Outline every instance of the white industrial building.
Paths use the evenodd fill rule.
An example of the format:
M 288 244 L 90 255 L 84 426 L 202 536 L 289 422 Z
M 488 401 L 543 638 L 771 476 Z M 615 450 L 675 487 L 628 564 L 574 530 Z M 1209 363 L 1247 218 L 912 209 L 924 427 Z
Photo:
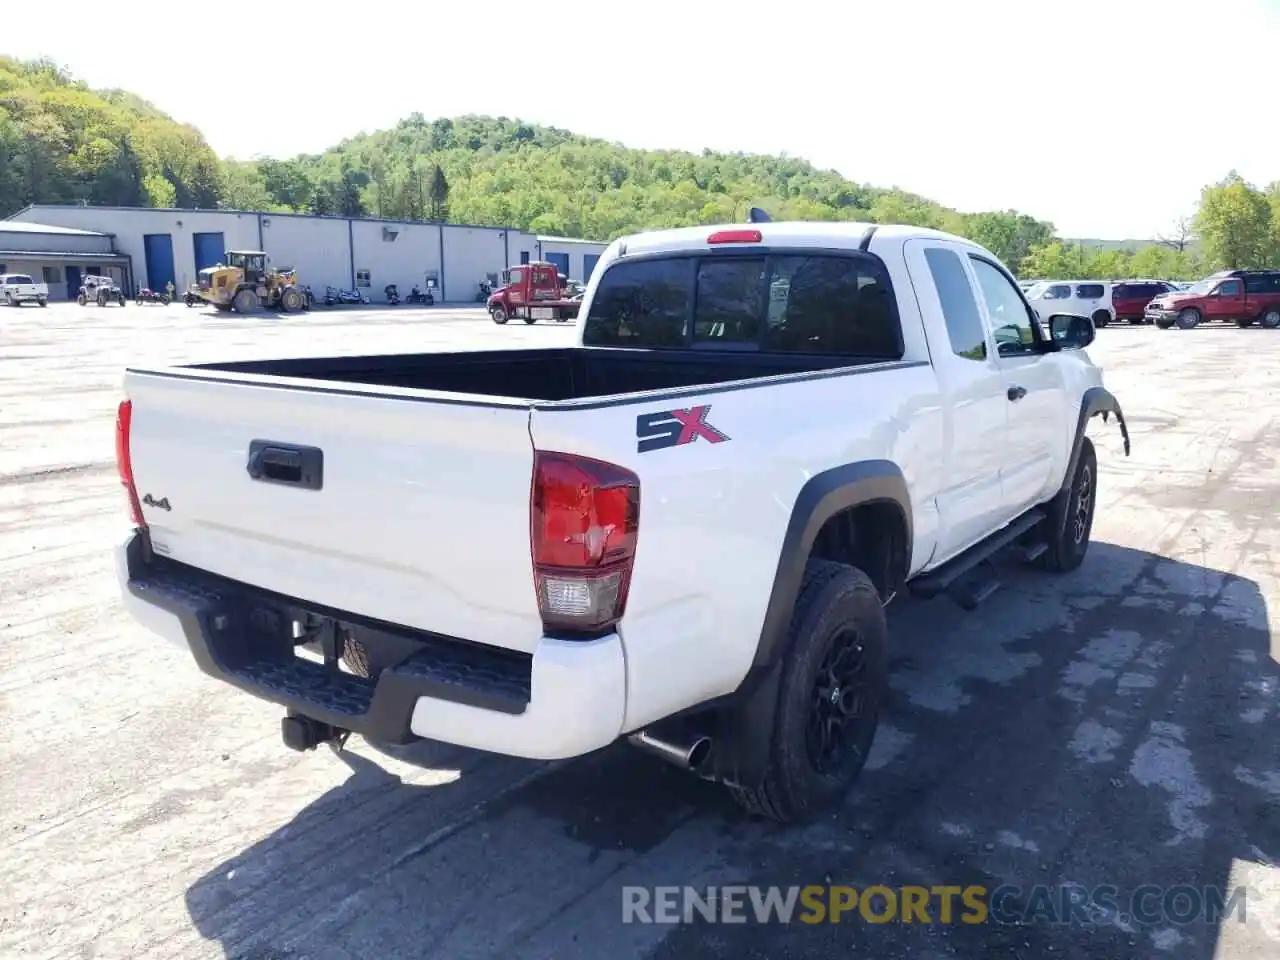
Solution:
M 162 291 L 170 281 L 180 292 L 194 282 L 199 270 L 219 262 L 227 250 L 263 250 L 275 266 L 294 266 L 301 280 L 319 297 L 326 287 L 363 289 L 373 303 L 381 301 L 386 284 L 397 284 L 402 297 L 415 285 L 423 288 L 433 280 L 438 302 L 475 302 L 481 280 L 494 280 L 510 265 L 536 260 L 552 261 L 568 277 L 586 283 L 606 243 L 533 235 L 511 228 L 262 212 L 33 204 L 0 223 L 0 271 L 29 273 L 49 284 L 51 299 L 73 299 L 84 273 L 112 274 L 128 292 L 144 286 Z

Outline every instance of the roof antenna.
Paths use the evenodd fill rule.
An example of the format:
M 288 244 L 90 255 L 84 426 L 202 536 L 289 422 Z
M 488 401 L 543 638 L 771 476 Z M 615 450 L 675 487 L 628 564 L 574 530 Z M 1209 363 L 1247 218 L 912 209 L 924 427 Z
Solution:
M 752 223 L 757 223 L 772 222 L 772 218 L 763 210 L 757 207 L 752 207 L 749 209 L 748 220 Z

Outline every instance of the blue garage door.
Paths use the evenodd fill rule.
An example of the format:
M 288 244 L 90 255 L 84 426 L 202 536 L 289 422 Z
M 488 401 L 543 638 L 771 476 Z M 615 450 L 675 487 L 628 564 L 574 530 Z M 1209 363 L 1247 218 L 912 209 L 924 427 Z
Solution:
M 167 284 L 175 281 L 172 239 L 170 234 L 144 234 L 144 254 L 147 276 L 147 286 L 154 290 L 164 290 Z
M 599 255 L 595 254 L 584 254 L 584 264 L 583 275 L 580 279 L 583 284 L 588 283 L 599 260 Z
M 546 255 L 546 260 L 556 266 L 558 271 L 568 277 L 569 275 L 569 256 L 565 254 L 550 253 Z
M 205 268 L 213 266 L 222 261 L 225 255 L 225 245 L 223 232 L 193 233 L 194 259 L 196 273 Z
M 66 296 L 68 300 L 74 300 L 78 297 L 79 289 L 81 282 L 81 271 L 79 267 L 68 265 L 65 269 L 66 291 Z

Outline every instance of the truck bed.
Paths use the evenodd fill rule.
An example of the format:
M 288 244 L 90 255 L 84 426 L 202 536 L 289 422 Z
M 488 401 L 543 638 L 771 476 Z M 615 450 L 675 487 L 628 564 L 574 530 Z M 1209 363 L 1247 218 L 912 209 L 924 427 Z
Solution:
M 672 351 L 623 348 L 575 347 L 555 349 L 535 349 L 270 360 L 194 365 L 186 369 L 429 390 L 536 401 L 560 401 L 719 383 L 856 366 L 861 362 L 857 358 L 817 355 L 714 351 Z M 883 358 L 868 358 L 865 363 L 883 362 Z

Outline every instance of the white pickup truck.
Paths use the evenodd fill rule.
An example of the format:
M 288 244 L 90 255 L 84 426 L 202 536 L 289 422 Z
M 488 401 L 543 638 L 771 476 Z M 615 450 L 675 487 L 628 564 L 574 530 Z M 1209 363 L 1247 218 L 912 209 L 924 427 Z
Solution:
M 190 651 L 201 670 L 285 708 L 283 739 L 296 750 L 344 742 L 351 731 L 385 743 L 427 738 L 525 758 L 581 756 L 623 738 L 728 786 L 748 809 L 784 821 L 803 819 L 837 801 L 863 767 L 887 687 L 889 644 L 883 607 L 904 590 L 975 606 L 995 587 L 984 562 L 1003 547 L 1058 573 L 1078 567 L 1089 544 L 1098 460 L 1084 428 L 1094 414 L 1115 415 L 1129 448 L 1121 410 L 1083 349 L 1095 336 L 1090 318 L 1055 314 L 1042 327 L 1009 272 L 985 249 L 952 235 L 914 228 L 852 223 L 760 223 L 646 233 L 612 242 L 585 293 L 579 345 L 550 349 L 275 360 L 127 370 L 116 448 L 134 528 L 116 555 L 126 606 L 141 623 Z
M 35 282 L 31 276 L 23 274 L 0 274 L 0 302 L 12 307 L 17 307 L 25 303 L 35 303 L 42 307 L 46 307 L 48 302 L 48 287 L 44 282 Z

